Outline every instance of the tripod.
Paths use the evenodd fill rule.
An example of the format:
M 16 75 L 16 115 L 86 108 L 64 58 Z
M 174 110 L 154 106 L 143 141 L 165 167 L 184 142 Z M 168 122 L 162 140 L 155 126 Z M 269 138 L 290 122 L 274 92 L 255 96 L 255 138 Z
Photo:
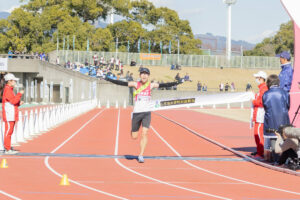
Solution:
M 295 115 L 291 124 L 293 125 L 296 118 L 298 114 L 300 109 L 300 105 L 299 104 L 297 111 L 296 110 Z

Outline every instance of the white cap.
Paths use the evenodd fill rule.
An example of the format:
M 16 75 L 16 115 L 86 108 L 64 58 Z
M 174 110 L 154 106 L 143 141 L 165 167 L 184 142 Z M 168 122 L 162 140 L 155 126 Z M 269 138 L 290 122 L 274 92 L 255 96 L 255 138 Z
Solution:
M 259 78 L 264 78 L 266 80 L 267 79 L 267 75 L 266 72 L 262 71 L 257 72 L 259 73 L 253 74 L 254 77 L 258 78 L 261 77 Z
M 16 78 L 13 74 L 9 73 L 4 76 L 5 81 L 13 80 L 18 81 L 19 79 L 20 78 Z

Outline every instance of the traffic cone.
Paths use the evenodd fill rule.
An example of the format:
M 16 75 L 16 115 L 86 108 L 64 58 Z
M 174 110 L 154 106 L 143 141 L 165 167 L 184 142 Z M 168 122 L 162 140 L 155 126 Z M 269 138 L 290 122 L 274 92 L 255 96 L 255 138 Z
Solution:
M 7 160 L 6 159 L 2 159 L 1 163 L 0 168 L 8 168 Z
M 66 174 L 65 173 L 62 177 L 62 178 L 59 185 L 63 186 L 67 186 L 70 185 L 68 178 Z
M 126 109 L 126 100 L 124 100 L 123 108 Z
M 110 103 L 108 99 L 106 108 L 110 108 Z

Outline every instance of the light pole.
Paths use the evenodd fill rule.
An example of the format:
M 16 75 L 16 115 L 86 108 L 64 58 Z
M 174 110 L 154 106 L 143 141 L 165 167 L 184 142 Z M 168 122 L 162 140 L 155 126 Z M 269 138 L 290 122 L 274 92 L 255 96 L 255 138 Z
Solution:
M 227 4 L 228 13 L 227 26 L 227 48 L 226 52 L 228 61 L 230 61 L 231 57 L 231 5 L 235 4 L 237 0 L 223 0 L 224 3 Z

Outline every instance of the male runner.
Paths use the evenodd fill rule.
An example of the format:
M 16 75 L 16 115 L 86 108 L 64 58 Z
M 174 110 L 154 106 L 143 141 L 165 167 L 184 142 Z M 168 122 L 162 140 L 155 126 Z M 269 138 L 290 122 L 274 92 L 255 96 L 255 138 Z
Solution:
M 151 109 L 150 105 L 151 97 L 151 90 L 154 88 L 162 88 L 171 87 L 182 83 L 182 81 L 166 83 L 159 84 L 157 83 L 150 83 L 149 78 L 150 74 L 150 70 L 147 68 L 141 68 L 139 72 L 140 72 L 140 81 L 136 82 L 134 81 L 126 82 L 118 80 L 114 80 L 107 77 L 106 80 L 118 85 L 126 86 L 135 88 L 136 90 L 133 95 L 135 102 L 134 109 L 132 117 L 132 128 L 131 133 L 132 139 L 137 139 L 139 129 L 142 124 L 142 137 L 140 143 L 140 153 L 138 157 L 138 162 L 143 164 L 144 160 L 143 156 L 148 140 L 147 135 L 151 120 Z

